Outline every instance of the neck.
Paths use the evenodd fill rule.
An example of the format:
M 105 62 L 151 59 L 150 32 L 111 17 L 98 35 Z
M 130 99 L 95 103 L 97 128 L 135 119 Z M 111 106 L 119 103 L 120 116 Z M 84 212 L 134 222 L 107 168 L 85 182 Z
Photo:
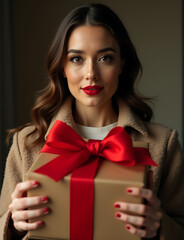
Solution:
M 80 106 L 80 104 L 76 102 L 75 105 L 74 111 L 73 113 L 75 122 L 81 125 L 93 127 L 102 127 L 113 123 L 116 122 L 118 117 L 117 114 L 114 109 L 112 103 L 112 101 L 110 101 L 110 102 L 105 105 L 107 106 L 92 107 L 84 106 Z

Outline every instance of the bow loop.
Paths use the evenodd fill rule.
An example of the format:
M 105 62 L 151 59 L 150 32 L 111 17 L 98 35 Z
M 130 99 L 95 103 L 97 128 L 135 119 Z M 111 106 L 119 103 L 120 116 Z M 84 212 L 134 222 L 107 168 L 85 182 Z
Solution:
M 88 151 L 89 149 L 90 156 L 97 156 L 95 157 L 99 156 L 100 150 L 101 140 L 94 140 L 90 139 L 86 144 Z
M 35 172 L 46 175 L 50 177 L 56 181 L 58 181 L 71 172 L 77 168 L 81 167 L 84 163 L 89 162 L 91 156 L 96 157 L 100 156 L 107 160 L 121 164 L 125 166 L 131 166 L 137 163 L 158 166 L 151 158 L 147 149 L 145 149 L 139 154 L 140 151 L 137 148 L 136 155 L 132 145 L 132 141 L 129 135 L 123 127 L 117 127 L 111 130 L 107 136 L 102 140 L 90 140 L 86 143 L 79 134 L 73 130 L 70 126 L 65 123 L 60 121 L 56 121 L 47 138 L 47 141 L 41 151 L 42 152 L 57 154 L 60 155 L 52 160 L 50 162 L 35 170 Z M 141 156 L 137 160 L 137 155 Z

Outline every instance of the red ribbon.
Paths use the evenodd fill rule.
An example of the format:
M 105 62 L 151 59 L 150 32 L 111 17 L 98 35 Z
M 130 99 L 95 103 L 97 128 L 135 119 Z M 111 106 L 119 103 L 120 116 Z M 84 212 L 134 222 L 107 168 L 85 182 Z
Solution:
M 98 167 L 99 157 L 106 159 L 115 163 L 127 166 L 132 166 L 136 164 L 141 164 L 157 166 L 157 165 L 151 158 L 148 149 L 144 148 L 133 148 L 131 138 L 124 128 L 118 127 L 113 128 L 103 140 L 90 140 L 86 142 L 69 126 L 65 123 L 57 120 L 49 133 L 46 143 L 40 152 L 58 154 L 59 156 L 55 158 L 35 171 L 37 173 L 46 175 L 56 181 L 58 181 L 68 174 L 72 172 L 70 183 L 70 240 L 93 240 L 93 210 L 94 188 L 94 178 Z

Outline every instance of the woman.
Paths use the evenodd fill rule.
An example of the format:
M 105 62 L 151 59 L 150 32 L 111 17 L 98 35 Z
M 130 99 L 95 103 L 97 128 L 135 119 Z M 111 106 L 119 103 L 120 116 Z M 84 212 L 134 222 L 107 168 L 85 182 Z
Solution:
M 111 129 L 118 125 L 124 127 L 134 141 L 145 141 L 149 143 L 151 156 L 160 167 L 152 167 L 153 173 L 153 190 L 130 186 L 127 190 L 127 194 L 145 199 L 146 204 L 134 204 L 123 202 L 115 202 L 114 206 L 117 211 L 115 218 L 126 223 L 126 228 L 130 233 L 144 238 L 167 239 L 184 239 L 184 209 L 182 203 L 184 199 L 183 187 L 184 183 L 182 159 L 180 146 L 177 139 L 176 131 L 150 122 L 152 115 L 152 110 L 144 101 L 145 99 L 137 95 L 134 90 L 134 84 L 141 70 L 141 65 L 127 32 L 120 20 L 108 7 L 100 4 L 79 7 L 68 14 L 61 24 L 48 54 L 47 67 L 50 78 L 49 85 L 37 100 L 32 110 L 32 124 L 11 131 L 14 135 L 13 144 L 7 160 L 4 182 L 1 196 L 0 213 L 0 233 L 1 239 L 7 239 L 7 236 L 15 236 L 19 239 L 26 237 L 26 231 L 43 227 L 44 221 L 37 221 L 30 223 L 26 220 L 49 213 L 49 209 L 36 207 L 36 210 L 27 210 L 28 207 L 37 206 L 42 203 L 47 203 L 49 196 L 31 197 L 26 197 L 26 192 L 37 187 L 39 183 L 32 181 L 24 181 L 26 173 L 39 153 L 45 142 L 45 137 L 56 120 L 61 120 L 67 123 L 83 137 L 90 139 L 103 139 Z M 149 179 L 151 183 L 152 177 L 150 173 Z

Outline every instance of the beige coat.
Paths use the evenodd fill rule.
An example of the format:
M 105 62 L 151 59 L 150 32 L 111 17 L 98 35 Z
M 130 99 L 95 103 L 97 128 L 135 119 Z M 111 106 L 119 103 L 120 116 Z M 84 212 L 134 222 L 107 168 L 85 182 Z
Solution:
M 143 122 L 121 101 L 119 101 L 119 112 L 118 125 L 126 128 L 134 141 L 144 141 L 148 142 L 151 155 L 154 160 L 160 167 L 152 167 L 154 175 L 154 193 L 161 199 L 164 216 L 161 225 L 161 235 L 156 239 L 173 240 L 175 239 L 180 240 L 184 240 L 184 161 L 183 161 L 181 148 L 177 138 L 177 134 L 175 130 L 170 129 L 157 124 Z M 17 183 L 25 180 L 25 175 L 35 159 L 36 159 L 44 143 L 30 151 L 26 151 L 24 147 L 24 138 L 34 127 L 27 127 L 15 134 L 13 139 L 13 143 L 8 156 L 6 165 L 5 174 L 0 203 L 0 240 L 12 239 L 8 237 L 8 228 L 10 213 L 8 207 L 11 201 L 11 195 L 14 190 Z M 56 120 L 62 120 L 76 130 L 74 121 L 72 116 L 71 99 L 68 99 L 62 106 L 60 110 L 53 119 L 47 132 L 46 136 Z M 30 140 L 31 142 L 35 136 L 32 136 Z

